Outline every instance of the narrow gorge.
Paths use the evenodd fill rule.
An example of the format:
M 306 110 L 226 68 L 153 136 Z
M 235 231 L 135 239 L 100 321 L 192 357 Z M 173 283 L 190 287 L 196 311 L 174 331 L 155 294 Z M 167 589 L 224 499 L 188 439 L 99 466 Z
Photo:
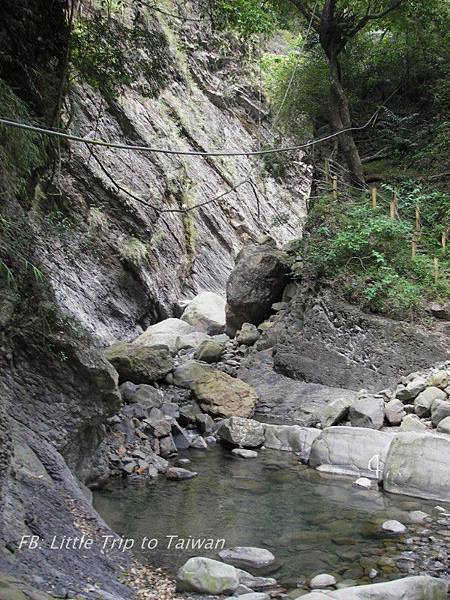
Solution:
M 295 80 L 310 68 L 300 60 L 303 51 L 314 57 L 327 10 L 319 17 L 319 3 L 299 2 L 308 18 L 252 2 L 163 1 L 153 4 L 138 0 L 2 0 L 0 16 L 0 600 L 237 599 L 448 600 L 450 578 L 450 296 L 446 229 L 433 230 L 434 223 L 448 218 L 449 190 L 421 191 L 422 204 L 387 171 L 358 180 L 345 122 L 330 131 L 320 115 L 298 114 L 289 94 L 298 93 Z M 376 131 L 355 142 L 377 153 L 385 135 Z M 315 104 L 318 81 L 298 80 Z M 403 11 L 402 2 L 380 2 L 380 12 Z M 411 274 L 387 261 L 402 260 L 405 251 Z M 393 199 L 384 212 L 383 197 L 394 189 Z M 285 87 L 273 91 L 281 72 Z

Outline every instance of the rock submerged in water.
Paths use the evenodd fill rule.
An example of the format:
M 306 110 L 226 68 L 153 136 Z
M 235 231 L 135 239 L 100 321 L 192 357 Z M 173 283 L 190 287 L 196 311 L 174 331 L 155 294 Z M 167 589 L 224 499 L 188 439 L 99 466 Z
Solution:
M 214 417 L 229 417 L 233 416 L 250 417 L 253 415 L 258 398 L 256 391 L 249 385 L 241 380 L 230 376 L 225 373 L 217 371 L 213 371 L 205 374 L 193 384 L 193 390 L 197 400 L 202 410 Z
M 166 478 L 170 480 L 179 481 L 192 479 L 198 475 L 198 473 L 179 467 L 169 467 L 166 472 Z
M 145 347 L 139 346 L 125 342 L 118 342 L 109 347 L 105 352 L 106 359 L 115 367 L 119 374 L 120 381 L 129 381 L 135 384 L 147 384 L 164 378 L 173 368 L 173 360 L 170 355 L 168 348 L 164 346 Z
M 259 453 L 255 451 L 242 448 L 236 448 L 232 450 L 232 454 L 233 454 L 242 458 L 247 459 L 257 458 Z
M 311 579 L 309 585 L 311 589 L 323 589 L 327 588 L 332 587 L 337 583 L 335 577 L 331 575 L 327 574 L 319 574 Z
M 177 587 L 178 591 L 194 592 L 206 594 L 230 594 L 234 592 L 239 584 L 238 573 L 234 566 L 222 562 L 207 558 L 199 557 L 195 557 L 189 559 L 179 570 L 177 574 Z
M 225 549 L 218 553 L 219 558 L 224 562 L 239 568 L 246 568 L 255 571 L 264 570 L 273 565 L 276 561 L 275 557 L 269 550 L 255 547 L 242 547 L 238 546 L 233 548 Z
M 381 528 L 384 531 L 389 532 L 387 533 L 400 534 L 405 533 L 407 529 L 405 525 L 404 525 L 400 522 L 396 520 L 389 520 L 382 523 Z

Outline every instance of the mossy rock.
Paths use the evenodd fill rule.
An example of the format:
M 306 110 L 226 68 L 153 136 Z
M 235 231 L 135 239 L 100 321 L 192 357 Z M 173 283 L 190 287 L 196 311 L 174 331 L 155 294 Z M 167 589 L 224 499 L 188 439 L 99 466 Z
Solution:
M 173 368 L 173 360 L 167 346 L 160 346 L 146 347 L 124 342 L 114 343 L 105 353 L 106 357 L 119 372 L 119 382 L 130 381 L 136 384 L 147 384 L 164 378 Z
M 249 385 L 240 379 L 234 378 L 225 373 L 215 371 L 206 374 L 200 379 L 194 383 L 193 390 L 197 400 L 202 410 L 214 417 L 229 417 L 233 416 L 250 417 L 253 415 L 258 398 L 256 391 Z
M 195 353 L 195 358 L 198 360 L 203 361 L 207 363 L 212 363 L 219 362 L 222 356 L 224 349 L 223 345 L 212 340 L 205 340 L 200 344 Z

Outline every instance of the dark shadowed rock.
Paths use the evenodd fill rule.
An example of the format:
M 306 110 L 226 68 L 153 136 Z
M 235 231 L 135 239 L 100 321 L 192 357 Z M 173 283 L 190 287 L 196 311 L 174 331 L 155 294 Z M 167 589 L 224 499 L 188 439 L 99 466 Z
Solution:
M 245 322 L 258 325 L 270 314 L 273 303 L 280 300 L 285 286 L 288 280 L 286 261 L 286 255 L 275 247 L 274 243 L 269 241 L 263 244 L 245 247 L 238 255 L 235 267 L 230 276 L 227 285 L 226 332 L 233 337 L 236 332 Z

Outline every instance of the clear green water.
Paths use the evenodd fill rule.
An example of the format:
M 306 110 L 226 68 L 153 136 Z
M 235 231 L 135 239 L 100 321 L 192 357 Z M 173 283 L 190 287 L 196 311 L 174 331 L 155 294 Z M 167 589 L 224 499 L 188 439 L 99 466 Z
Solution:
M 116 483 L 95 495 L 95 506 L 110 526 L 120 534 L 140 540 L 144 536 L 160 539 L 158 549 L 143 552 L 152 563 L 173 572 L 192 555 L 214 556 L 214 552 L 167 549 L 167 535 L 177 535 L 183 538 L 226 538 L 226 546 L 256 546 L 270 549 L 280 561 L 281 567 L 275 576 L 278 581 L 289 587 L 320 572 L 332 572 L 343 578 L 363 579 L 373 565 L 381 572 L 378 580 L 399 577 L 399 573 L 388 569 L 383 572 L 375 565 L 381 557 L 402 551 L 399 542 L 380 534 L 377 524 L 388 518 L 396 518 L 406 523 L 408 510 L 430 510 L 430 506 L 420 501 L 384 495 L 375 490 L 364 491 L 352 486 L 349 479 L 326 478 L 299 464 L 293 454 L 271 451 L 261 451 L 257 459 L 247 460 L 236 458 L 218 445 L 206 451 L 192 451 L 187 455 L 193 462 L 187 467 L 198 472 L 198 478 L 183 482 L 170 482 L 161 477 L 156 481 L 139 484 Z

